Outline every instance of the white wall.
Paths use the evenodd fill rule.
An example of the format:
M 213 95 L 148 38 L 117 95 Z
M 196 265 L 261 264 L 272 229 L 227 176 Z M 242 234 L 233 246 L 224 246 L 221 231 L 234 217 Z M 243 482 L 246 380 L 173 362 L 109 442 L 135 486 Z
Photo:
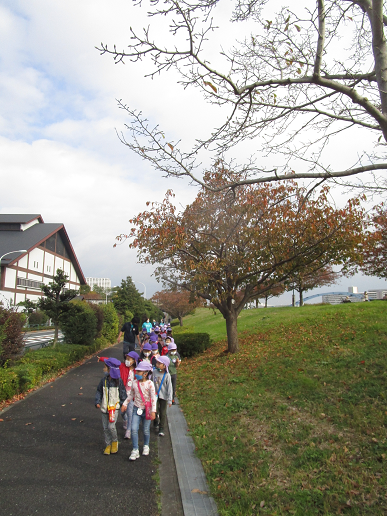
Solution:
M 28 253 L 26 253 L 26 255 L 21 258 L 18 262 L 18 266 L 23 268 L 27 268 L 28 262 Z
M 56 272 L 54 269 L 55 263 L 55 259 L 54 255 L 47 251 L 45 251 L 45 259 L 44 274 L 48 274 L 54 276 Z
M 55 257 L 55 263 L 54 270 L 54 274 L 56 274 L 57 269 L 59 269 L 63 270 L 63 259 L 56 256 Z
M 43 272 L 43 268 L 44 252 L 42 249 L 36 248 L 29 253 L 29 269 L 38 272 L 42 273 Z
M 4 271 L 5 279 L 4 277 L 5 282 L 4 287 L 9 288 L 15 288 L 16 282 L 16 270 L 7 268 L 5 268 L 5 273 Z

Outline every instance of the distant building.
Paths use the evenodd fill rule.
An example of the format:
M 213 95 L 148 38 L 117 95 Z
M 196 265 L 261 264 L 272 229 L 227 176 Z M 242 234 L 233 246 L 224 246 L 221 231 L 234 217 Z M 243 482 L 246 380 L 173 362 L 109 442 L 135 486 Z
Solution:
M 83 295 L 82 298 L 83 300 L 90 304 L 106 304 L 106 297 L 92 291 Z
M 86 283 L 90 286 L 91 290 L 95 284 L 96 285 L 106 290 L 107 289 L 111 289 L 111 280 L 108 278 L 98 278 L 86 277 Z
M 348 287 L 348 294 L 342 293 L 337 293 L 327 294 L 322 296 L 322 303 L 337 304 L 342 303 L 344 299 L 348 298 L 352 302 L 361 302 L 365 300 L 365 293 L 367 293 L 370 301 L 372 300 L 383 299 L 383 297 L 387 295 L 387 289 L 377 289 L 366 291 L 363 293 L 359 293 L 357 287 Z
M 45 223 L 41 215 L 37 214 L 0 214 L 0 257 L 5 256 L 1 259 L 0 300 L 14 304 L 27 299 L 34 301 L 42 297 L 41 285 L 51 282 L 58 268 L 62 270 L 68 275 L 68 282 L 65 288 L 74 289 L 79 289 L 80 285 L 86 284 L 85 278 L 63 223 Z M 22 250 L 24 252 L 13 252 Z

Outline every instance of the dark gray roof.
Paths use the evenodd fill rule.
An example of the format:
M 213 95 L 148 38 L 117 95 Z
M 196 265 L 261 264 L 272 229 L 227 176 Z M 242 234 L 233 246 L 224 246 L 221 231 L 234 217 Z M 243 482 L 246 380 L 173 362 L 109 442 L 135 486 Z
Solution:
M 70 258 L 79 277 L 82 283 L 86 283 L 83 273 L 63 224 L 59 223 L 38 223 L 23 231 L 0 231 L 0 257 L 9 252 L 19 250 L 23 250 L 30 251 L 39 245 L 52 235 L 59 231 L 64 242 Z M 11 264 L 26 253 L 15 252 L 6 256 L 1 261 L 2 266 Z
M 11 223 L 26 224 L 39 217 L 42 221 L 40 214 L 0 214 L 0 223 Z
M 45 240 L 63 226 L 63 224 L 47 223 L 42 224 L 35 224 L 25 231 L 0 231 L 0 256 L 12 251 L 23 249 L 29 251 L 31 250 Z M 1 264 L 4 265 L 13 261 L 20 257 L 26 253 L 13 253 L 8 255 L 2 259 Z

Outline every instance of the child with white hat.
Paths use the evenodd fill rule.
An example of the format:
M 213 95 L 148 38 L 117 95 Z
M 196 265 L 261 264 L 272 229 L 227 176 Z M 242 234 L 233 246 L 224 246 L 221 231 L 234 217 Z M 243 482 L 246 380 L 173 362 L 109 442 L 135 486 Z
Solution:
M 155 388 L 153 382 L 147 378 L 152 370 L 152 366 L 150 362 L 142 361 L 135 367 L 135 381 L 133 382 L 131 390 L 121 409 L 123 413 L 131 399 L 134 399 L 134 404 L 132 416 L 132 422 L 131 435 L 133 447 L 129 460 L 133 461 L 140 457 L 138 442 L 138 434 L 140 422 L 143 422 L 144 443 L 143 450 L 143 455 L 149 455 L 150 427 L 151 420 L 154 420 L 156 415 L 156 401 Z
M 166 419 L 167 405 L 171 407 L 172 401 L 172 395 L 173 393 L 171 377 L 168 370 L 170 363 L 170 359 L 166 356 L 157 356 L 156 361 L 156 366 L 153 372 L 152 379 L 154 383 L 157 399 L 156 418 L 154 422 L 156 428 L 159 423 L 159 431 L 158 435 L 161 437 L 164 436 L 164 431 Z

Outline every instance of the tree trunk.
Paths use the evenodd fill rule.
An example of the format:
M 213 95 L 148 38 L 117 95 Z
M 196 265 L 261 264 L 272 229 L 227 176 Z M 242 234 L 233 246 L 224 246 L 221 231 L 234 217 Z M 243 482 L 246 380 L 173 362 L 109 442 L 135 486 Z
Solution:
M 54 336 L 53 347 L 55 348 L 57 343 L 58 337 L 59 326 L 58 323 L 55 323 L 54 328 L 55 328 L 54 331 Z
M 302 306 L 304 306 L 303 297 L 303 291 L 304 290 L 300 289 L 299 294 L 299 304 L 300 308 Z
M 237 323 L 237 313 L 234 311 L 232 311 L 227 313 L 225 317 L 226 321 L 227 336 L 228 344 L 228 352 L 233 353 L 237 353 L 239 350 L 238 338 Z
M 178 317 L 180 326 L 183 326 L 183 321 L 181 316 Z
M 265 308 L 267 308 L 268 297 L 265 297 Z

